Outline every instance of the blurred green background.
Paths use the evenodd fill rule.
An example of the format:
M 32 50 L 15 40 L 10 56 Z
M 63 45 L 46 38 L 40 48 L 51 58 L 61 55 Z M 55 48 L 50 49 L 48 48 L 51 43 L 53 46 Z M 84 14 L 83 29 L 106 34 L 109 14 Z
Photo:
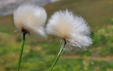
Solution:
M 73 50 L 65 51 L 64 51 L 59 60 L 55 66 L 53 70 L 54 71 L 113 71 L 113 0 L 63 0 L 53 3 L 49 4 L 45 6 L 44 6 L 47 12 L 48 16 L 48 18 L 56 11 L 60 10 L 64 10 L 68 9 L 74 13 L 85 18 L 89 25 L 91 30 L 91 38 L 93 39 L 93 43 L 86 51 L 75 48 Z M 60 39 L 57 37 L 53 36 L 49 36 L 47 40 L 43 39 L 36 39 L 32 37 L 28 36 L 26 38 L 25 44 L 21 66 L 20 71 L 49 71 L 49 69 L 55 59 L 60 48 Z M 16 29 L 13 22 L 13 16 L 11 15 L 7 15 L 9 16 L 0 17 L 0 71 L 16 71 L 21 44 L 21 36 L 17 31 L 16 33 L 14 32 Z

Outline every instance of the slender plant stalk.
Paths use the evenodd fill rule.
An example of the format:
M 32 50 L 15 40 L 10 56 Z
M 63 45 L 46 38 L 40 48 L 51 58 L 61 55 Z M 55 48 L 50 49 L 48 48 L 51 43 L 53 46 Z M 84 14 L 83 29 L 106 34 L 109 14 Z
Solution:
M 51 67 L 49 71 L 53 71 L 52 70 L 59 58 L 63 50 L 66 45 L 66 40 L 64 38 L 64 46 L 62 47 L 61 48 L 56 58 Z
M 22 55 L 24 46 L 25 38 L 25 33 L 23 33 L 23 36 L 22 41 L 20 54 L 18 62 L 17 71 L 19 71 L 21 62 Z

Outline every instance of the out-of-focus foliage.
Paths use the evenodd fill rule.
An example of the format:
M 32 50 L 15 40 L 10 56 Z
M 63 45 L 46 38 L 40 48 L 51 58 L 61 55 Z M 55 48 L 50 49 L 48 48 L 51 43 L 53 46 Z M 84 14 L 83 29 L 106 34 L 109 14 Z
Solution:
M 53 3 L 46 6 L 45 7 L 49 16 L 54 12 L 61 9 L 65 9 L 67 8 L 75 13 L 83 16 L 87 21 L 91 27 L 91 36 L 93 40 L 93 42 L 92 46 L 91 46 L 84 51 L 76 48 L 68 51 L 64 51 L 56 65 L 53 70 L 54 71 L 113 71 L 113 27 L 113 8 L 112 10 L 113 5 L 113 1 L 112 0 L 106 1 L 108 0 L 82 0 L 84 1 L 78 0 L 64 0 L 64 1 Z M 56 37 L 52 36 L 50 36 L 49 35 L 48 40 L 40 39 L 36 39 L 29 36 L 26 37 L 26 38 L 23 56 L 21 66 L 20 71 L 48 71 L 53 62 L 56 57 L 58 52 L 59 52 L 60 46 L 60 39 Z M 17 29 L 15 27 L 13 24 L 12 15 L 8 15 L 10 16 L 0 17 L 0 71 L 16 71 L 17 64 L 20 50 L 21 44 L 21 35 L 18 33 L 13 32 Z

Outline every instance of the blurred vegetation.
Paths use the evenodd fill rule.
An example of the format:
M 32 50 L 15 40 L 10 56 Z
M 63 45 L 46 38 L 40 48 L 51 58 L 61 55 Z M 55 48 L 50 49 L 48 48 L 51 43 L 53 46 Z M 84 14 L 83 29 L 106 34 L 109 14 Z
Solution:
M 65 0 L 61 1 L 49 4 L 45 6 L 45 10 L 46 8 L 48 15 L 48 19 L 55 11 L 68 9 L 77 14 L 84 17 L 86 19 L 90 26 L 92 31 L 91 32 L 91 37 L 93 40 L 93 44 L 86 50 L 81 50 L 76 48 L 70 49 L 68 50 L 70 51 L 64 51 L 62 55 L 53 70 L 54 71 L 113 71 L 113 32 L 113 8 L 112 10 L 113 4 L 113 0 L 69 0 Z M 60 47 L 60 38 L 52 36 L 50 36 L 49 35 L 48 40 L 40 39 L 36 39 L 27 35 L 25 44 L 23 56 L 20 71 L 48 71 L 59 51 Z M 21 37 L 20 33 L 16 33 L 14 32 L 16 29 L 13 23 L 13 19 L 12 15 L 10 15 L 8 16 L 0 17 L 0 71 L 16 71 L 17 64 L 20 50 L 21 42 Z

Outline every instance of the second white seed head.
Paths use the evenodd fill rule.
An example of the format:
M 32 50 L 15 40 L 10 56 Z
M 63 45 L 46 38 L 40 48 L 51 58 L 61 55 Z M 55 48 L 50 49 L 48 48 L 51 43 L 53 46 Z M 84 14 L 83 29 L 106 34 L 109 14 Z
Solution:
M 64 11 L 61 11 L 55 12 L 49 20 L 49 22 L 48 22 L 46 30 L 48 34 L 52 34 L 62 38 L 63 39 L 65 39 L 68 45 L 82 48 L 87 47 L 92 44 L 92 41 L 90 37 L 89 38 L 90 32 L 89 28 L 87 24 L 87 23 L 83 18 L 73 14 L 73 13 L 68 11 L 68 10 Z

